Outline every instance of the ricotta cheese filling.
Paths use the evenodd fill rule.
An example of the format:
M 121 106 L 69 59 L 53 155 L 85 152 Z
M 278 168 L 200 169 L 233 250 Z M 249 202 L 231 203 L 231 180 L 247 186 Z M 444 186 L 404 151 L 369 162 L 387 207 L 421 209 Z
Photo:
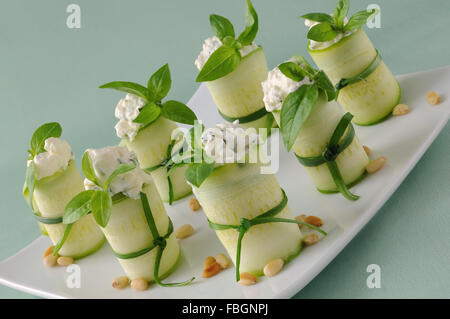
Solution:
M 207 38 L 204 42 L 203 47 L 195 62 L 196 67 L 200 71 L 203 67 L 209 58 L 218 48 L 222 46 L 222 42 L 220 40 L 217 36 Z M 240 51 L 242 57 L 246 56 L 253 51 L 259 47 L 254 43 L 251 44 L 243 47 Z
M 37 180 L 50 176 L 61 170 L 66 170 L 70 162 L 74 157 L 69 144 L 64 140 L 57 138 L 52 137 L 47 139 L 46 140 L 44 146 L 45 152 L 39 154 L 34 157 L 32 161 L 34 162 L 35 168 L 35 176 Z
M 142 190 L 144 185 L 149 184 L 152 180 L 150 175 L 140 168 L 136 155 L 125 147 L 117 146 L 108 147 L 99 149 L 88 149 L 87 151 L 91 160 L 94 170 L 100 184 L 103 185 L 108 178 L 117 168 L 120 164 L 129 164 L 136 165 L 136 168 L 126 173 L 121 174 L 114 178 L 107 191 L 112 195 L 122 193 L 127 196 L 134 199 L 138 199 Z M 93 189 L 97 190 L 101 188 L 88 179 L 85 179 L 84 184 L 86 190 Z
M 142 124 L 133 122 L 139 114 L 140 110 L 147 102 L 143 99 L 133 94 L 128 93 L 125 97 L 119 101 L 116 107 L 115 112 L 115 117 L 119 119 L 118 123 L 115 126 L 116 133 L 119 138 L 127 137 L 131 141 L 133 141 L 142 125 Z
M 284 102 L 284 101 L 289 94 L 295 91 L 303 85 L 308 84 L 313 84 L 307 76 L 301 81 L 297 82 L 291 79 L 286 76 L 277 67 L 268 72 L 268 77 L 266 81 L 262 82 L 262 86 L 264 95 L 263 100 L 265 107 L 268 112 L 280 111 Z
M 203 147 L 207 155 L 213 159 L 218 164 L 237 163 L 244 162 L 246 156 L 252 148 L 256 146 L 262 142 L 255 130 L 245 130 L 239 126 L 239 121 L 237 120 L 232 123 L 228 123 L 228 122 L 216 124 L 216 126 L 212 128 L 207 128 L 202 135 L 202 139 Z

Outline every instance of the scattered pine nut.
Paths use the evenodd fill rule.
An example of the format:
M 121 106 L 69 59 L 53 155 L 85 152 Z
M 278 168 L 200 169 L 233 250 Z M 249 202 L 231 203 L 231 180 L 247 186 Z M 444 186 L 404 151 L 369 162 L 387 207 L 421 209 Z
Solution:
M 426 96 L 426 99 L 429 104 L 434 106 L 435 105 L 439 104 L 441 101 L 441 97 L 437 93 L 433 91 L 429 91 Z
M 215 263 L 216 263 L 216 259 L 213 257 L 212 256 L 208 256 L 205 260 L 204 263 L 204 265 L 203 269 L 207 269 L 208 268 Z
M 216 275 L 217 274 L 222 270 L 222 267 L 216 262 L 215 262 L 207 268 L 204 269 L 202 273 L 202 277 L 205 278 L 209 278 Z
M 226 269 L 227 268 L 230 266 L 230 262 L 228 258 L 224 254 L 220 254 L 216 256 L 216 262 L 220 265 L 222 269 Z
M 386 164 L 387 160 L 385 157 L 381 157 L 371 161 L 366 167 L 366 171 L 371 174 L 372 174 L 378 171 L 379 170 Z
M 368 156 L 370 156 L 372 152 L 372 151 L 368 146 L 364 145 L 363 144 L 363 148 L 367 155 Z
M 321 227 L 323 224 L 323 223 L 322 219 L 316 216 L 307 216 L 305 219 L 306 223 L 310 224 L 317 227 Z
M 126 276 L 122 276 L 114 279 L 112 283 L 112 287 L 116 289 L 122 289 L 128 286 L 129 282 L 129 278 Z
M 256 277 L 248 273 L 241 273 L 240 276 L 239 284 L 246 286 L 252 285 L 256 283 Z
M 43 264 L 48 267 L 53 267 L 57 265 L 57 262 L 58 256 L 53 256 L 55 255 L 51 254 L 43 258 Z
M 53 253 L 54 246 L 51 246 L 47 248 L 43 255 L 43 259 L 44 258 L 49 255 Z
M 146 279 L 142 278 L 135 278 L 137 279 L 133 279 L 130 284 L 131 288 L 137 291 L 143 291 L 148 289 L 148 282 Z
M 392 115 L 396 116 L 400 116 L 408 114 L 410 111 L 410 109 L 408 105 L 404 104 L 399 104 L 393 109 L 392 114 Z
M 59 257 L 58 259 L 57 257 L 57 261 L 58 265 L 63 266 L 68 266 L 74 263 L 74 259 L 71 257 Z
M 311 233 L 304 236 L 303 241 L 305 244 L 305 245 L 309 246 L 313 245 L 317 243 L 319 239 L 318 235 L 314 233 Z
M 194 229 L 191 224 L 186 224 L 184 225 L 179 227 L 175 232 L 175 234 L 176 238 L 181 239 L 186 238 L 190 236 L 194 233 Z
M 189 205 L 192 211 L 197 211 L 201 208 L 200 204 L 196 198 L 192 197 L 189 201 Z
M 296 216 L 295 219 L 300 222 L 306 223 L 305 218 L 306 220 L 306 215 L 302 214 L 303 215 Z M 298 224 L 298 226 L 300 229 L 304 226 L 302 224 Z
M 266 264 L 266 266 L 264 268 L 264 272 L 265 276 L 270 277 L 272 277 L 279 273 L 282 269 L 284 265 L 284 260 L 282 259 L 276 259 Z

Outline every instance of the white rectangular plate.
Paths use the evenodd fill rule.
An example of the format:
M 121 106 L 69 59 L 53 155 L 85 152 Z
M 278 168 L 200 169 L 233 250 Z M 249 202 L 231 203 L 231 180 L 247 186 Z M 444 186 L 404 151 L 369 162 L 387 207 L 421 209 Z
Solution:
M 51 244 L 49 239 L 42 236 L 13 256 L 0 263 L 0 283 L 38 296 L 50 298 L 267 298 L 287 298 L 293 296 L 313 279 L 349 242 L 375 214 L 399 186 L 446 124 L 450 114 L 449 90 L 450 86 L 450 67 L 437 69 L 398 77 L 403 90 L 403 103 L 410 105 L 411 113 L 405 116 L 391 118 L 381 124 L 370 127 L 356 127 L 357 133 L 363 144 L 370 146 L 373 152 L 373 157 L 384 156 L 388 159 L 387 165 L 380 171 L 368 177 L 351 190 L 362 197 L 356 202 L 348 201 L 340 195 L 323 195 L 316 191 L 304 170 L 292 154 L 288 154 L 283 148 L 280 152 L 280 169 L 277 175 L 280 184 L 286 191 L 292 211 L 296 214 L 307 213 L 322 217 L 329 235 L 315 245 L 307 248 L 278 275 L 272 278 L 263 278 L 254 286 L 242 287 L 235 282 L 234 268 L 229 268 L 213 278 L 205 279 L 201 277 L 203 260 L 207 256 L 225 252 L 213 231 L 208 228 L 205 216 L 201 211 L 196 213 L 191 212 L 186 199 L 167 209 L 176 227 L 190 222 L 196 230 L 195 235 L 181 241 L 183 257 L 179 267 L 167 280 L 182 281 L 194 275 L 197 279 L 191 286 L 175 288 L 165 288 L 153 285 L 146 292 L 135 292 L 131 289 L 116 290 L 111 287 L 112 279 L 123 274 L 119 264 L 107 245 L 95 254 L 78 262 L 81 272 L 81 288 L 67 288 L 66 280 L 70 274 L 62 267 L 50 269 L 42 265 L 41 256 L 45 249 Z M 205 85 L 202 85 L 188 103 L 208 127 L 222 121 Z M 441 94 L 443 102 L 433 108 L 426 103 L 425 96 L 429 88 Z M 277 133 L 271 138 L 279 138 Z

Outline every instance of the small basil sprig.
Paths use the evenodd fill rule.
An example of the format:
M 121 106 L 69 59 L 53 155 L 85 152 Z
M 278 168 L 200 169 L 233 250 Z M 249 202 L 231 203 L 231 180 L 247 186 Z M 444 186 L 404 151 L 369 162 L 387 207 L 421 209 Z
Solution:
M 25 183 L 24 182 L 23 194 L 26 200 L 30 207 L 34 210 L 33 205 L 33 195 L 35 184 L 35 165 L 33 160 L 35 156 L 41 153 L 45 152 L 44 146 L 47 139 L 52 137 L 56 138 L 60 137 L 62 133 L 62 129 L 60 124 L 56 122 L 53 122 L 44 124 L 37 129 L 33 134 L 30 143 L 30 148 L 28 151 L 29 155 L 28 160 L 30 161 L 28 165 L 27 164 Z
M 235 70 L 239 66 L 242 59 L 240 51 L 241 48 L 252 43 L 256 36 L 258 31 L 258 16 L 250 0 L 247 0 L 247 6 L 245 24 L 245 30 L 236 38 L 234 28 L 231 22 L 224 17 L 214 14 L 210 15 L 210 22 L 213 33 L 217 36 L 222 43 L 222 46 L 212 53 L 197 76 L 196 81 L 199 82 L 203 82 L 212 81 L 223 77 Z
M 162 101 L 167 95 L 170 90 L 172 81 L 170 71 L 168 64 L 165 64 L 152 75 L 149 79 L 146 87 L 136 83 L 130 82 L 125 82 L 117 81 L 104 84 L 99 88 L 109 88 L 136 95 L 140 97 L 146 101 L 146 103 L 140 110 L 139 115 L 134 119 L 134 123 L 138 123 L 143 125 L 141 129 L 151 124 L 161 116 L 166 118 L 175 122 L 192 125 L 197 118 L 194 112 L 186 105 L 180 102 L 171 100 L 163 103 Z
M 280 128 L 284 144 L 289 151 L 294 143 L 302 126 L 308 118 L 312 110 L 318 99 L 320 92 L 324 92 L 327 96 L 328 102 L 337 98 L 337 93 L 335 88 L 325 73 L 314 69 L 303 56 L 294 56 L 291 61 L 283 63 L 278 66 L 279 70 L 287 77 L 297 82 L 303 81 L 305 77 L 308 77 L 312 84 L 305 84 L 301 86 L 295 91 L 290 93 L 286 98 L 283 103 L 280 116 Z
M 379 12 L 375 9 L 369 11 L 365 10 L 356 13 L 350 18 L 347 24 L 345 24 L 345 19 L 348 14 L 350 6 L 350 0 L 339 0 L 339 1 L 334 10 L 333 16 L 325 13 L 312 13 L 301 16 L 301 17 L 318 23 L 309 30 L 307 38 L 319 42 L 326 42 L 332 40 L 341 33 L 357 31 L 359 29 L 374 15 Z
M 128 164 L 120 164 L 111 174 L 102 185 L 99 182 L 94 169 L 90 158 L 88 152 L 84 153 L 82 161 L 82 170 L 85 177 L 97 185 L 98 189 L 92 190 L 87 190 L 78 194 L 69 202 L 65 208 L 63 216 L 63 224 L 72 224 L 91 212 L 92 212 L 94 218 L 101 227 L 106 227 L 110 218 L 112 205 L 112 197 L 108 191 L 110 185 L 117 176 L 124 174 L 136 168 L 136 165 Z

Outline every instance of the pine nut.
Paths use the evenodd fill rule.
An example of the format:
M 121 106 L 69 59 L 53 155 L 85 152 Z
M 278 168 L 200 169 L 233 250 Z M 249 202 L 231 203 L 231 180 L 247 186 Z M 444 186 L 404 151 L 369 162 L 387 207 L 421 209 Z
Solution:
M 203 269 L 207 269 L 208 268 L 215 263 L 216 263 L 216 259 L 214 257 L 210 256 L 209 256 L 205 259 Z
M 118 277 L 113 280 L 112 287 L 116 289 L 122 289 L 128 286 L 129 282 L 129 278 L 126 276 L 120 276 L 122 277 Z
M 399 104 L 393 109 L 392 114 L 392 115 L 396 116 L 400 116 L 408 114 L 410 111 L 410 109 L 408 105 L 404 104 Z
M 240 276 L 239 284 L 246 286 L 252 285 L 256 283 L 256 277 L 248 273 L 241 273 Z
M 436 105 L 440 103 L 441 99 L 440 95 L 433 91 L 429 91 L 426 96 L 426 98 L 427 102 L 431 105 Z
M 143 291 L 148 289 L 148 282 L 146 279 L 142 278 L 137 278 L 132 280 L 130 285 L 132 289 L 133 289 L 137 291 Z
M 194 233 L 194 229 L 190 224 L 186 224 L 184 225 L 179 227 L 175 232 L 175 234 L 176 238 L 181 239 L 186 238 L 190 236 Z
M 307 216 L 305 219 L 306 223 L 310 224 L 317 227 L 321 227 L 323 224 L 323 223 L 322 219 L 316 216 Z
M 56 266 L 57 262 L 58 256 L 54 256 L 51 254 L 43 258 L 43 264 L 48 267 L 52 267 Z
M 317 234 L 313 233 L 311 233 L 304 236 L 303 241 L 305 244 L 305 245 L 309 246 L 313 245 L 318 242 L 319 238 Z
M 216 275 L 217 274 L 222 270 L 222 267 L 216 262 L 215 262 L 207 268 L 204 269 L 202 273 L 202 277 L 205 278 L 209 278 Z
M 366 167 L 366 171 L 371 174 L 376 172 L 382 168 L 385 164 L 387 161 L 387 159 L 385 157 L 381 157 L 371 161 Z
M 74 259 L 71 257 L 59 257 L 57 260 L 58 265 L 63 266 L 68 266 L 74 263 Z
M 264 272 L 265 276 L 269 277 L 273 277 L 274 276 L 280 272 L 284 265 L 284 263 L 283 259 L 275 259 L 267 264 L 264 268 Z
M 189 205 L 192 211 L 196 211 L 200 209 L 201 208 L 200 204 L 196 198 L 190 198 L 189 203 Z
M 230 262 L 228 258 L 224 254 L 220 254 L 216 256 L 216 262 L 220 265 L 222 269 L 226 269 L 227 268 L 230 266 Z
M 296 216 L 295 219 L 300 222 L 306 223 L 305 219 L 306 217 L 306 215 L 302 214 L 303 215 Z M 298 226 L 300 229 L 305 225 L 300 224 L 298 224 Z
M 370 156 L 372 152 L 370 148 L 368 146 L 364 145 L 363 144 L 363 148 L 367 155 L 368 156 Z
M 51 246 L 47 248 L 43 255 L 43 259 L 44 258 L 49 255 L 53 253 L 54 246 Z

